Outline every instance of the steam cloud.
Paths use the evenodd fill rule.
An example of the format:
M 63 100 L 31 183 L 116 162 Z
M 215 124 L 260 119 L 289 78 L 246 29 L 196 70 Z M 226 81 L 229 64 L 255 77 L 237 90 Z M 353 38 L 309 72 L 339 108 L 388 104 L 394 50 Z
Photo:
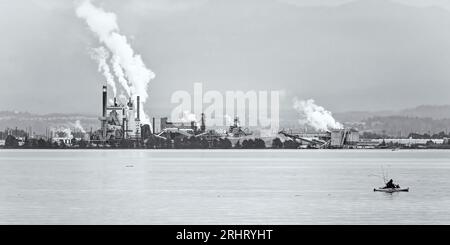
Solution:
M 76 129 L 80 130 L 82 133 L 86 133 L 86 132 L 81 124 L 80 120 L 76 120 L 76 121 L 73 125 Z
M 100 47 L 92 50 L 92 52 L 91 57 L 98 62 L 98 71 L 103 73 L 108 85 L 112 88 L 114 96 L 116 96 L 117 92 L 116 83 L 115 85 L 113 74 L 112 76 L 110 68 L 107 62 L 107 60 L 109 57 L 109 53 L 104 47 Z
M 299 119 L 299 123 L 303 125 L 308 125 L 319 131 L 325 131 L 335 129 L 342 129 L 343 125 L 334 119 L 331 112 L 326 110 L 324 107 L 316 105 L 313 99 L 306 100 L 302 100 L 294 99 L 294 107 L 300 114 L 301 118 Z
M 114 72 L 120 84 L 123 88 L 129 97 L 131 94 L 130 88 L 128 84 L 128 81 L 126 80 L 124 72 L 120 64 L 118 56 L 114 56 L 112 59 L 112 64 Z
M 105 46 L 102 48 L 113 54 L 110 62 L 113 68 L 112 70 L 106 61 L 108 73 L 112 75 L 110 71 L 113 70 L 115 75 L 119 83 L 128 95 L 133 97 L 140 96 L 141 100 L 140 112 L 142 122 L 147 124 L 151 123 L 148 117 L 145 113 L 143 104 L 147 101 L 148 95 L 147 91 L 150 80 L 155 79 L 155 74 L 149 69 L 145 65 L 140 55 L 136 54 L 128 42 L 126 37 L 120 34 L 116 15 L 110 12 L 106 12 L 101 8 L 94 6 L 90 0 L 83 0 L 76 10 L 77 17 L 84 19 L 92 32 L 96 34 L 100 43 Z M 102 69 L 105 73 L 103 66 Z

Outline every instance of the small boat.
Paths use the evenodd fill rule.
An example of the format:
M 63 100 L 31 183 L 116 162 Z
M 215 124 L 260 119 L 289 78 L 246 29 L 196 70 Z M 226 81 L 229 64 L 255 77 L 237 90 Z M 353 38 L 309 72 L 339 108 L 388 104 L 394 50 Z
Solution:
M 385 192 L 389 193 L 398 192 L 409 192 L 409 188 L 374 188 L 374 192 L 378 191 L 379 192 Z

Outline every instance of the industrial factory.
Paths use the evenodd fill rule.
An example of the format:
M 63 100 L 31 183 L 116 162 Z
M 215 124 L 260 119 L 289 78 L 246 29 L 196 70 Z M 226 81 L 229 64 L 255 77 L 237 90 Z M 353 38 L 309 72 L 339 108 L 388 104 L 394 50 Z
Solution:
M 411 137 L 402 139 L 388 138 L 360 138 L 360 134 L 356 128 L 348 128 L 336 123 L 338 129 L 328 125 L 326 129 L 308 128 L 306 127 L 299 131 L 300 126 L 282 130 L 277 133 L 265 136 L 256 128 L 253 132 L 241 125 L 237 116 L 228 128 L 207 128 L 206 123 L 208 118 L 202 113 L 199 121 L 184 118 L 181 122 L 170 121 L 167 117 L 160 118 L 158 125 L 153 116 L 151 125 L 146 115 L 142 119 L 143 111 L 141 97 L 137 96 L 128 98 L 108 98 L 107 86 L 103 86 L 101 94 L 101 110 L 97 128 L 95 118 L 89 132 L 84 130 L 79 120 L 74 123 L 66 123 L 65 126 L 55 125 L 45 131 L 45 135 L 39 135 L 33 134 L 31 128 L 25 131 L 8 129 L 0 133 L 0 147 L 45 148 L 140 148 L 163 149 L 183 148 L 188 149 L 227 149 L 232 148 L 255 149 L 267 148 L 302 149 L 349 149 L 372 148 L 397 148 L 401 147 L 408 148 L 445 148 L 450 144 L 447 136 L 442 139 L 421 138 L 417 139 Z
M 119 102 L 116 97 L 112 100 L 108 100 L 107 86 L 103 86 L 102 95 L 102 115 L 99 119 L 100 123 L 100 129 L 91 135 L 91 141 L 97 143 L 108 144 L 124 140 L 139 143 L 143 143 L 151 137 L 157 137 L 164 140 L 171 139 L 189 137 L 193 136 L 198 137 L 204 135 L 206 130 L 204 114 L 202 114 L 201 122 L 200 126 L 194 121 L 188 123 L 174 122 L 170 122 L 167 117 L 160 119 L 160 132 L 156 133 L 155 123 L 155 118 L 153 118 L 152 128 L 147 124 L 143 124 L 140 117 L 141 109 L 141 105 L 140 96 L 136 96 L 134 100 L 130 97 L 126 103 Z
M 100 124 L 100 129 L 93 133 L 90 138 L 92 143 L 111 144 L 115 142 L 126 141 L 143 144 L 150 138 L 155 138 L 172 141 L 190 138 L 195 138 L 206 140 L 211 144 L 212 140 L 227 139 L 231 141 L 233 145 L 240 141 L 255 138 L 252 132 L 247 129 L 243 129 L 240 125 L 238 116 L 234 118 L 234 123 L 230 125 L 228 130 L 219 133 L 214 130 L 206 130 L 205 116 L 202 112 L 200 122 L 195 121 L 187 122 L 170 122 L 167 117 L 160 118 L 159 131 L 157 133 L 155 128 L 156 122 L 154 117 L 151 126 L 147 124 L 143 124 L 140 117 L 141 110 L 140 95 L 133 98 L 129 97 L 126 103 L 120 102 L 116 98 L 108 99 L 107 87 L 103 85 L 102 96 L 102 114 L 99 118 Z M 284 131 L 280 131 L 276 137 L 280 137 L 283 141 L 290 140 L 298 143 L 298 148 L 357 148 L 360 142 L 358 130 L 352 129 L 336 129 L 322 132 L 306 133 L 296 133 Z
M 204 148 L 214 148 L 217 143 L 227 141 L 226 145 L 236 147 L 245 142 L 260 140 L 264 141 L 265 147 L 271 147 L 274 140 L 278 138 L 282 142 L 294 142 L 294 148 L 320 149 L 357 148 L 367 147 L 359 137 L 359 132 L 352 128 L 347 128 L 328 130 L 319 130 L 315 132 L 295 132 L 291 130 L 283 130 L 274 135 L 261 137 L 258 131 L 252 132 L 247 128 L 242 127 L 236 115 L 233 122 L 227 129 L 206 129 L 206 115 L 202 113 L 199 121 L 193 120 L 185 120 L 181 122 L 172 122 L 166 117 L 160 118 L 158 128 L 154 116 L 151 124 L 141 118 L 143 111 L 140 96 L 123 97 L 119 100 L 115 97 L 109 99 L 107 86 L 103 86 L 101 96 L 101 115 L 99 119 L 99 129 L 81 133 L 67 129 L 51 132 L 51 142 L 71 147 L 82 141 L 89 146 L 104 147 L 139 147 L 148 146 L 149 141 L 153 144 L 151 148 L 177 148 L 177 142 L 183 142 L 187 145 L 193 143 L 201 143 Z
M 117 101 L 115 97 L 112 104 L 108 106 L 107 87 L 103 85 L 102 100 L 102 115 L 99 119 L 101 124 L 100 134 L 96 134 L 96 139 L 100 141 L 106 141 L 127 139 L 134 140 L 141 138 L 140 106 L 140 96 L 136 96 L 136 102 L 129 98 L 127 103 L 123 104 Z

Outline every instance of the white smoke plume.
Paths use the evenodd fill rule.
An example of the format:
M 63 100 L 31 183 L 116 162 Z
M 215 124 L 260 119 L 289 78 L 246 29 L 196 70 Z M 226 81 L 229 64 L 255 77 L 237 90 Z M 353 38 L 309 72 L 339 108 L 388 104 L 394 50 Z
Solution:
M 125 91 L 129 97 L 130 95 L 131 97 L 131 90 L 128 81 L 126 80 L 124 72 L 121 66 L 120 65 L 119 59 L 121 59 L 117 56 L 113 56 L 112 59 L 112 65 L 114 73 L 115 74 L 117 78 L 119 83 Z
M 98 65 L 98 71 L 102 73 L 104 76 L 106 80 L 108 85 L 112 88 L 114 96 L 116 96 L 117 92 L 117 90 L 113 75 L 111 74 L 111 70 L 107 62 L 107 61 L 109 57 L 110 56 L 108 51 L 103 47 L 99 47 L 99 48 L 92 49 L 91 58 L 92 58 L 97 61 Z
M 130 95 L 136 98 L 136 96 L 140 96 L 141 102 L 140 108 L 142 117 L 142 122 L 148 124 L 150 123 L 147 115 L 145 114 L 143 105 L 148 97 L 147 89 L 150 80 L 154 79 L 155 75 L 153 72 L 146 67 L 140 55 L 136 54 L 128 42 L 126 37 L 120 34 L 116 15 L 110 12 L 106 12 L 101 8 L 94 6 L 90 0 L 83 0 L 76 10 L 77 16 L 85 20 L 91 31 L 95 33 L 101 43 L 112 53 L 113 59 L 113 68 L 116 75 L 118 75 L 119 81 L 126 91 L 128 92 L 124 81 L 128 81 Z M 123 76 L 120 72 L 119 66 L 122 70 Z
M 118 98 L 118 103 L 124 105 L 128 104 L 127 103 L 127 98 L 124 94 L 120 94 Z
M 81 124 L 80 120 L 76 120 L 75 123 L 72 124 L 73 126 L 81 132 L 83 133 L 87 133 L 86 132 Z
M 293 107 L 300 113 L 299 123 L 303 125 L 308 125 L 319 131 L 325 131 L 335 129 L 342 129 L 343 125 L 334 119 L 331 112 L 326 110 L 324 107 L 316 105 L 313 99 L 306 100 L 299 100 L 295 98 Z

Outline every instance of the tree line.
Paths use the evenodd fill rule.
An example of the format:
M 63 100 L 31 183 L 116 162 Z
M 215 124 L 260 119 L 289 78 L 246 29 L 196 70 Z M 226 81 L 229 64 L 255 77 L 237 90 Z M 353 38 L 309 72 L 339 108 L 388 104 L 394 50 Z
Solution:
M 139 149 L 265 149 L 269 148 L 276 149 L 297 149 L 301 145 L 297 141 L 291 140 L 282 141 L 278 138 L 273 139 L 271 146 L 267 146 L 264 140 L 260 138 L 239 140 L 233 145 L 231 141 L 227 138 L 219 138 L 208 140 L 206 138 L 196 137 L 176 138 L 172 140 L 154 136 L 153 135 L 144 141 L 140 140 L 118 140 L 106 142 L 106 145 L 104 142 L 94 141 L 90 142 L 83 139 L 80 140 L 72 139 L 70 145 L 63 142 L 64 141 L 57 142 L 50 140 L 46 140 L 42 138 L 37 139 L 25 137 L 23 144 L 19 144 L 19 140 L 15 137 L 9 134 L 6 138 L 4 148 L 17 149 L 15 148 L 26 149 L 62 149 L 77 148 L 82 149 L 95 148 Z

